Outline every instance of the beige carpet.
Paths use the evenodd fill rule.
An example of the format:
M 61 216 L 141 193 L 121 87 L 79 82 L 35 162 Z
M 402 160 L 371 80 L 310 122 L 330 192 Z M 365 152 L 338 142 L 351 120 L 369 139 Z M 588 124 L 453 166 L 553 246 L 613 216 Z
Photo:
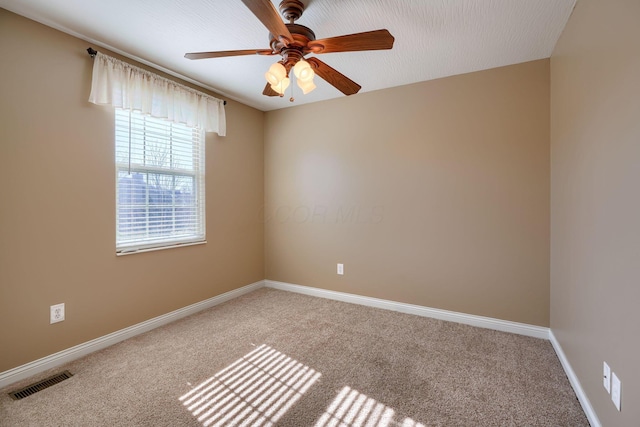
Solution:
M 0 426 L 202 426 L 227 425 L 316 427 L 335 426 L 589 426 L 554 351 L 548 341 L 264 288 L 234 300 L 128 340 L 3 390 L 0 396 Z M 67 368 L 74 377 L 19 401 L 9 399 L 7 392 Z

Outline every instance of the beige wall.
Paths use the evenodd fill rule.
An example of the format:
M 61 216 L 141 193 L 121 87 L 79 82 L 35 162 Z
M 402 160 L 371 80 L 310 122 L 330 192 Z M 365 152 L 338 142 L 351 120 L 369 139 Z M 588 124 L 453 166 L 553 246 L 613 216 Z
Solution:
M 263 249 L 263 226 L 258 215 L 263 201 L 263 113 L 234 102 L 227 104 L 228 136 L 224 138 L 208 133 L 206 150 L 207 244 L 120 257 L 115 256 L 115 183 L 112 109 L 88 103 L 92 60 L 86 53 L 87 43 L 0 9 L 0 212 L 0 372 L 120 329 L 264 278 Z M 66 321 L 49 326 L 49 305 L 66 302 Z
M 549 60 L 531 62 L 266 113 L 265 132 L 265 229 L 266 279 L 270 279 L 473 314 L 545 326 L 549 324 Z M 345 276 L 336 275 L 337 262 L 345 263 Z
M 640 350 L 640 225 L 640 24 L 640 3 L 636 0 L 618 0 L 610 1 L 580 0 L 551 58 L 551 219 L 551 325 L 603 426 L 637 426 L 640 421 L 640 368 L 638 363 Z M 606 360 L 622 381 L 622 412 L 617 412 L 602 384 L 602 362 Z
M 231 101 L 227 107 L 228 137 L 207 136 L 207 245 L 116 258 L 114 247 L 113 115 L 110 109 L 87 103 L 92 62 L 85 51 L 89 44 L 0 9 L 0 274 L 0 372 L 265 277 L 294 283 L 540 325 L 550 324 L 604 426 L 632 426 L 640 417 L 640 371 L 636 364 L 640 343 L 637 338 L 639 289 L 640 205 L 637 188 L 640 181 L 640 56 L 639 3 L 633 0 L 604 2 L 580 0 L 551 59 L 551 102 L 549 98 L 549 61 L 543 60 L 267 113 Z M 601 384 L 601 365 L 605 359 L 623 381 L 623 411 L 618 414 Z M 66 302 L 67 321 L 49 326 L 48 305 Z M 337 261 L 345 263 L 345 276 L 334 273 Z M 264 225 L 257 219 L 264 199 Z

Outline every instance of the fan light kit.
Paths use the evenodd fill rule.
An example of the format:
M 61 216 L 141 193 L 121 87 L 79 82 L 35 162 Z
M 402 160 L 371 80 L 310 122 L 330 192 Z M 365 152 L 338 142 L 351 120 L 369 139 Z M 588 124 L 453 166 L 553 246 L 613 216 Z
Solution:
M 283 22 L 278 11 L 270 0 L 241 0 L 269 31 L 270 49 L 256 49 L 190 53 L 184 54 L 187 59 L 204 59 L 256 54 L 261 55 L 280 55 L 283 59 L 271 65 L 265 74 L 266 84 L 263 94 L 267 96 L 278 96 L 283 97 L 286 90 L 290 85 L 290 72 L 292 68 L 298 86 L 305 95 L 316 88 L 313 78 L 316 74 L 347 96 L 360 91 L 361 86 L 315 57 L 304 58 L 308 55 L 343 52 L 391 49 L 395 38 L 385 29 L 340 36 L 316 40 L 314 32 L 310 28 L 295 23 L 302 15 L 305 6 L 300 0 L 283 0 L 279 6 L 280 12 L 288 23 Z

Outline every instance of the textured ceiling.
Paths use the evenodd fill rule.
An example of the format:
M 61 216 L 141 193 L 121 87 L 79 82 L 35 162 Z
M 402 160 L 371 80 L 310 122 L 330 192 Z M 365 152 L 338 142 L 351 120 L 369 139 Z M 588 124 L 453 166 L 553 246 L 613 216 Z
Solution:
M 549 57 L 577 0 L 305 0 L 307 8 L 298 23 L 309 27 L 321 38 L 385 28 L 396 38 L 393 50 L 325 54 L 318 57 L 361 85 L 360 93 Z M 1 7 L 89 41 L 94 48 L 104 47 L 191 80 L 216 91 L 222 95 L 265 111 L 344 96 L 332 86 L 316 77 L 317 89 L 306 96 L 294 86 L 295 103 L 289 103 L 290 91 L 282 98 L 268 98 L 261 94 L 265 84 L 264 73 L 278 57 L 257 55 L 191 61 L 182 56 L 187 52 L 268 48 L 268 32 L 240 0 L 66 0 L 0 0 Z

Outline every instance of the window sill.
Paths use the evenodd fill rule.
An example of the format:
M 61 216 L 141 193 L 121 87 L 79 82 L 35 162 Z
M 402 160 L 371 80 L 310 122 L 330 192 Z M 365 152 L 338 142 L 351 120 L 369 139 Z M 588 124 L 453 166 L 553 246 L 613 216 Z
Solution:
M 124 249 L 120 252 L 116 252 L 116 256 L 123 256 L 136 254 L 155 251 L 191 246 L 206 244 L 207 242 L 206 240 L 202 241 L 183 243 L 172 244 L 164 246 L 145 248 L 141 248 L 137 249 L 133 248 L 129 249 Z

